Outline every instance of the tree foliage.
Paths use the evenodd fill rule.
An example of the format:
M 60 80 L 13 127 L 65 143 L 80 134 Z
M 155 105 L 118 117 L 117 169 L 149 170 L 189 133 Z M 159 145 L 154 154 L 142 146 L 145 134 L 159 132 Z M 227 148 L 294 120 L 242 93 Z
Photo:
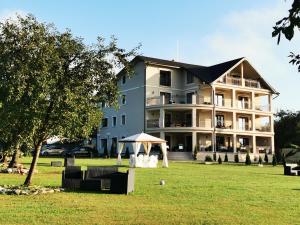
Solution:
M 17 21 L 6 20 L 0 24 L 0 120 L 4 119 L 9 115 L 9 119 L 0 130 L 6 129 L 6 139 L 9 140 L 9 135 L 13 134 L 14 125 L 19 124 L 27 129 L 17 131 L 21 141 L 30 140 L 35 148 L 35 153 L 25 185 L 29 185 L 38 157 L 42 143 L 48 138 L 54 135 L 61 136 L 71 139 L 78 137 L 87 137 L 99 124 L 102 114 L 98 104 L 105 101 L 108 105 L 117 105 L 118 95 L 116 69 L 123 68 L 126 73 L 131 74 L 129 58 L 135 55 L 136 48 L 128 52 L 117 47 L 117 41 L 114 37 L 107 45 L 103 38 L 99 37 L 96 44 L 87 47 L 81 38 L 74 37 L 70 31 L 59 32 L 53 25 L 38 22 L 34 16 L 28 14 L 25 18 L 18 16 Z
M 292 4 L 291 9 L 289 9 L 289 15 L 285 17 L 276 22 L 275 26 L 273 28 L 272 37 L 277 37 L 277 44 L 279 44 L 281 39 L 281 34 L 283 34 L 284 35 L 286 39 L 290 41 L 294 36 L 294 30 L 300 28 L 300 0 L 294 0 Z M 298 70 L 300 73 L 300 55 L 295 53 L 291 52 L 289 56 L 291 58 L 290 63 L 291 63 L 298 66 Z

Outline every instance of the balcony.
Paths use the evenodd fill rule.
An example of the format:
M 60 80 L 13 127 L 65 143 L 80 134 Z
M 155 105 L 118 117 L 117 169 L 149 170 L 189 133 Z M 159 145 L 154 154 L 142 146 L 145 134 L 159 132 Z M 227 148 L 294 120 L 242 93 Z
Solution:
M 177 95 L 170 97 L 164 96 L 160 96 L 148 97 L 146 100 L 146 106 L 162 105 L 175 104 L 198 104 L 211 105 L 210 97 L 206 97 L 201 95 L 192 95 L 189 99 L 187 96 L 183 95 Z
M 224 107 L 231 108 L 232 107 L 232 103 L 231 99 L 224 99 L 221 101 L 216 101 L 216 106 L 219 107 Z
M 270 105 L 268 104 L 264 105 L 259 105 L 255 106 L 255 109 L 259 111 L 267 112 L 272 111 L 270 109 Z
M 220 83 L 225 83 L 231 85 L 239 86 L 243 86 L 253 88 L 262 88 L 260 82 L 258 80 L 242 78 L 235 77 L 231 76 L 227 76 L 227 77 L 220 81 Z
M 260 82 L 256 80 L 246 79 L 244 79 L 245 85 L 246 87 L 257 88 L 261 88 Z
M 246 102 L 238 101 L 236 106 L 237 106 L 238 109 L 251 109 L 251 103 L 250 102 Z
M 159 124 L 159 119 L 150 119 L 146 121 L 147 128 L 159 128 L 160 127 Z
M 199 122 L 198 127 L 203 128 L 211 128 L 212 127 L 211 122 L 210 120 L 199 120 Z
M 228 76 L 226 79 L 226 83 L 231 85 L 242 86 L 242 79 L 240 78 L 232 77 Z
M 263 132 L 271 132 L 271 126 L 268 124 L 258 127 L 256 127 L 256 131 Z

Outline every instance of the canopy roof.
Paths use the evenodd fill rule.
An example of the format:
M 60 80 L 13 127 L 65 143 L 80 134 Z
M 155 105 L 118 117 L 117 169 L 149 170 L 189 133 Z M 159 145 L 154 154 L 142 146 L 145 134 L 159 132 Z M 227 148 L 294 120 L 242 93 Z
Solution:
M 164 143 L 167 141 L 150 135 L 142 132 L 143 133 L 136 134 L 119 140 L 119 142 L 124 142 L 122 143 L 129 142 L 142 142 L 159 143 Z

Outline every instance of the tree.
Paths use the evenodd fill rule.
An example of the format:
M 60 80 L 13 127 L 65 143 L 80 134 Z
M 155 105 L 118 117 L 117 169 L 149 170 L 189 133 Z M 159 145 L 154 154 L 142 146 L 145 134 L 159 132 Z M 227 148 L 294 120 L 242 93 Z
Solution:
M 277 159 L 275 153 L 272 158 L 272 164 L 273 166 L 277 166 Z
M 111 106 L 117 106 L 118 95 L 116 69 L 123 67 L 126 74 L 132 74 L 129 58 L 135 55 L 136 48 L 128 52 L 117 47 L 117 42 L 114 37 L 107 45 L 104 39 L 99 37 L 97 43 L 91 46 L 85 45 L 82 39 L 74 37 L 69 30 L 58 32 L 54 26 L 38 22 L 34 16 L 28 14 L 25 18 L 18 16 L 17 21 L 13 22 L 8 20 L 0 23 L 0 96 L 1 109 L 5 110 L 12 107 L 12 118 L 15 123 L 29 124 L 26 128 L 26 135 L 34 145 L 34 154 L 30 168 L 24 184 L 31 185 L 32 176 L 36 166 L 42 144 L 46 139 L 54 135 L 65 137 L 71 139 L 78 137 L 88 137 L 92 130 L 98 126 L 102 116 L 98 103 L 105 102 Z M 11 130 L 14 124 L 9 124 L 7 129 Z M 3 116 L 0 112 L 0 121 Z
M 273 28 L 272 36 L 277 38 L 277 44 L 279 44 L 281 39 L 281 34 L 283 34 L 288 41 L 289 39 L 289 41 L 293 38 L 294 34 L 294 29 L 296 28 L 300 29 L 300 0 L 294 0 L 293 4 L 292 2 L 292 7 L 289 11 L 289 15 L 283 18 L 276 22 L 275 26 Z M 294 54 L 292 51 L 289 56 L 291 58 L 290 63 L 291 63 L 298 66 L 298 70 L 300 73 L 300 55 L 298 54 Z

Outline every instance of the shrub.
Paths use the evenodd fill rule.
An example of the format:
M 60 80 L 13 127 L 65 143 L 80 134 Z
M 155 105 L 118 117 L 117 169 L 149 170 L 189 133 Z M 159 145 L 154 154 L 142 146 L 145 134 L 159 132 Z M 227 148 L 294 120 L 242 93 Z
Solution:
M 275 166 L 277 165 L 277 159 L 275 153 L 272 158 L 272 165 Z
M 216 155 L 216 153 L 214 153 L 213 156 L 213 160 L 216 161 L 217 160 Z
M 234 161 L 237 163 L 239 163 L 239 158 L 238 154 L 235 154 L 234 157 Z
M 108 152 L 107 148 L 104 148 L 104 152 L 103 157 L 105 158 L 109 158 Z
M 251 165 L 251 161 L 250 157 L 249 152 L 247 152 L 246 157 L 245 164 L 247 165 Z
M 222 164 L 222 160 L 220 156 L 220 154 L 218 158 L 218 163 L 221 164 Z
M 282 156 L 282 165 L 285 166 L 286 166 L 286 158 L 284 153 Z
M 264 160 L 267 164 L 268 162 L 268 156 L 266 152 L 265 154 Z
M 206 155 L 205 158 L 205 162 L 212 162 L 213 160 L 210 155 Z
M 197 160 L 197 153 L 199 152 L 199 148 L 196 146 L 194 150 L 193 155 L 194 160 Z
M 257 157 L 255 155 L 254 160 L 255 163 L 257 161 Z
M 125 157 L 126 158 L 130 158 L 129 148 L 127 147 L 126 146 Z
M 228 157 L 226 152 L 224 159 L 224 162 L 228 162 Z
M 258 163 L 261 164 L 262 164 L 262 157 L 260 155 L 259 158 Z

